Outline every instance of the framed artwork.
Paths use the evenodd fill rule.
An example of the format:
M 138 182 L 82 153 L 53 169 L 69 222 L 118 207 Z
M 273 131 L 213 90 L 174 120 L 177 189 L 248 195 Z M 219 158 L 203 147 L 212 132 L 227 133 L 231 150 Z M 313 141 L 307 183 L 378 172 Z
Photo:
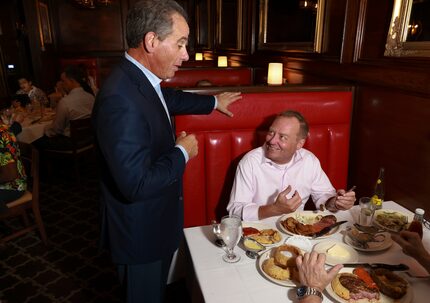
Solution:
M 325 0 L 309 0 L 305 1 L 301 0 L 275 1 L 277 0 L 259 0 L 259 27 L 258 50 L 288 50 L 312 52 L 321 52 Z
M 39 31 L 41 46 L 42 50 L 44 50 L 46 44 L 52 44 L 52 37 L 50 21 L 49 17 L 49 13 L 47 4 L 40 1 L 37 1 L 37 7 L 38 21 Z
M 411 0 L 395 0 L 394 4 L 392 17 L 389 31 L 387 37 L 385 51 L 384 55 L 394 57 L 430 57 L 430 20 L 428 17 L 430 13 L 430 0 L 415 1 Z
M 242 22 L 243 4 L 242 0 L 217 0 L 216 4 L 217 6 L 216 33 L 216 41 L 217 47 L 223 49 L 242 50 Z
M 197 47 L 204 48 L 209 48 L 211 45 L 211 39 L 210 32 L 211 34 L 210 11 L 210 5 L 209 0 L 197 0 L 196 3 L 195 13 L 196 19 L 196 37 Z

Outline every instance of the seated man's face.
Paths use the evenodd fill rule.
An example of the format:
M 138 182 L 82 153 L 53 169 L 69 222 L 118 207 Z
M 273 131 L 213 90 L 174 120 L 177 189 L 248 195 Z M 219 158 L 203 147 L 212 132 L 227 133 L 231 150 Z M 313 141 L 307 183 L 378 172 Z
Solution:
M 28 79 L 23 78 L 21 79 L 19 79 L 18 82 L 21 89 L 27 93 L 30 92 L 30 91 L 32 87 L 32 82 L 27 80 Z
M 302 139 L 299 135 L 300 129 L 300 123 L 295 117 L 277 117 L 272 124 L 266 136 L 266 140 L 263 146 L 266 158 L 267 158 L 278 164 L 286 164 L 291 160 L 296 151 L 304 145 L 306 139 Z

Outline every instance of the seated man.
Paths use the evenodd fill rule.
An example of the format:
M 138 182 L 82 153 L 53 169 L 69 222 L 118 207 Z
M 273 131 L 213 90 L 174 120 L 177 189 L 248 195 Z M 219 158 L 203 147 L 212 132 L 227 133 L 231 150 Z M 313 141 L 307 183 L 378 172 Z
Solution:
M 355 195 L 353 191 L 335 190 L 320 165 L 319 161 L 314 154 L 303 148 L 309 131 L 308 123 L 300 113 L 293 111 L 285 111 L 276 117 L 267 134 L 265 143 L 260 147 L 248 152 L 239 162 L 227 210 L 232 214 L 237 214 L 247 221 L 257 220 L 293 212 L 298 209 L 302 210 L 310 195 L 318 209 L 323 204 L 329 211 L 345 210 L 351 208 L 355 201 Z
M 72 148 L 72 143 L 70 137 L 70 120 L 84 119 L 90 117 L 94 103 L 94 96 L 83 89 L 82 85 L 85 80 L 85 76 L 79 68 L 75 66 L 67 66 L 61 76 L 62 85 L 68 94 L 60 100 L 56 108 L 56 113 L 55 118 L 52 123 L 45 128 L 44 136 L 32 143 L 39 149 L 57 149 L 66 150 Z

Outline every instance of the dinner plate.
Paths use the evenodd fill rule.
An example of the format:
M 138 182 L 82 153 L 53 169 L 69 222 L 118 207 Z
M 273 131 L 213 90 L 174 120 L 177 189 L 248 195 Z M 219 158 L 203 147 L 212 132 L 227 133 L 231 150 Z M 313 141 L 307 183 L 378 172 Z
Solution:
M 259 230 L 260 231 L 264 229 L 271 229 L 279 233 L 280 239 L 280 240 L 270 244 L 260 243 L 266 247 L 271 247 L 281 242 L 283 237 L 282 238 L 282 234 L 275 228 L 273 228 L 263 223 L 259 222 L 248 222 L 244 221 L 243 223 L 242 221 L 242 228 L 249 227 L 255 228 Z
M 328 212 L 320 212 L 316 213 L 312 211 L 301 211 L 299 212 L 295 212 L 281 216 L 278 220 L 277 223 L 278 228 L 283 232 L 292 235 L 299 235 L 297 234 L 292 232 L 285 228 L 281 223 L 281 222 L 286 220 L 287 218 L 292 217 L 296 219 L 298 221 L 304 224 L 313 224 L 317 222 L 318 222 L 317 216 L 320 216 L 333 215 L 332 213 Z M 321 239 L 329 237 L 334 234 L 340 230 L 340 226 L 339 226 L 337 227 L 336 227 L 326 234 L 322 236 L 318 237 L 318 239 Z M 310 236 L 304 236 L 308 238 L 313 238 Z
M 408 281 L 408 286 L 407 293 L 401 298 L 396 300 L 389 297 L 381 293 L 380 292 L 380 297 L 379 301 L 376 302 L 381 303 L 411 303 L 413 298 L 413 291 Z M 349 301 L 342 298 L 335 293 L 330 283 L 326 288 L 326 290 L 329 295 L 335 302 L 344 303 L 349 303 Z M 352 272 L 354 268 L 342 268 L 339 273 L 349 272 L 347 273 L 352 273 Z M 396 273 L 404 278 L 405 278 L 405 275 L 401 273 Z
M 383 234 L 385 237 L 384 241 L 378 242 L 368 241 L 367 243 L 368 247 L 367 248 L 359 246 L 348 234 L 345 234 L 343 238 L 344 242 L 355 249 L 361 251 L 372 252 L 376 251 L 380 251 L 390 248 L 393 243 L 390 233 L 386 232 L 382 232 L 377 234 Z
M 351 247 L 341 242 L 332 240 L 327 240 L 316 244 L 313 248 L 313 250 L 319 253 L 326 253 L 326 264 L 333 266 L 337 264 L 350 263 L 354 263 L 358 261 L 358 253 Z
M 271 248 L 266 251 L 260 255 L 257 261 L 258 269 L 259 273 L 264 277 L 270 281 L 274 283 L 282 286 L 291 287 L 295 287 L 299 285 L 299 281 L 296 282 L 292 280 L 279 280 L 274 278 L 270 276 L 263 270 L 262 266 L 265 260 L 269 259 L 270 258 L 272 254 L 272 250 L 276 248 Z
M 373 218 L 373 225 L 390 232 L 394 232 L 396 233 L 403 230 L 407 228 L 407 223 L 412 221 L 414 215 L 408 215 L 404 213 L 395 210 L 385 209 L 379 209 L 375 211 Z

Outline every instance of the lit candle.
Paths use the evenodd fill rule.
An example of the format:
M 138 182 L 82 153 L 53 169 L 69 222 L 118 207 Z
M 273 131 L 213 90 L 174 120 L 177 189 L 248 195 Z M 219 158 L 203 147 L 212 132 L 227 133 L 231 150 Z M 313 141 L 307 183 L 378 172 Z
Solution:
M 219 56 L 218 59 L 218 67 L 226 67 L 228 66 L 227 57 L 228 56 Z
M 268 73 L 267 82 L 269 85 L 282 85 L 283 83 L 283 64 L 281 63 L 269 63 L 268 69 Z

